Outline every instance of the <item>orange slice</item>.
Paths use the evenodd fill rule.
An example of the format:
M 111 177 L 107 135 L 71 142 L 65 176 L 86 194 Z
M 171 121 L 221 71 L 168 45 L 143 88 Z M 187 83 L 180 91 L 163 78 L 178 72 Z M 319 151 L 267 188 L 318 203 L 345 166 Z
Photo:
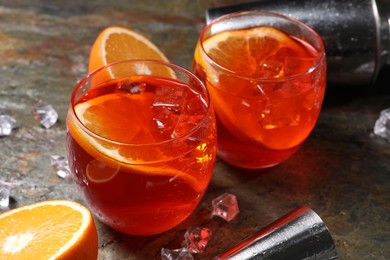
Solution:
M 226 31 L 212 36 L 206 40 L 203 44 L 204 49 L 210 58 L 221 66 L 242 76 L 256 78 L 279 78 L 298 71 L 297 69 L 288 72 L 281 68 L 284 64 L 277 65 L 286 59 L 305 57 L 307 56 L 306 49 L 284 32 L 271 27 L 255 27 L 249 29 Z
M 157 145 L 140 145 L 143 143 L 155 143 L 148 123 L 142 121 L 142 118 L 153 118 L 146 113 L 153 113 L 148 109 L 140 110 L 139 107 L 147 107 L 145 104 L 151 103 L 152 94 L 142 93 L 142 99 L 137 95 L 111 94 L 97 97 L 76 105 L 74 109 L 77 116 L 84 126 L 94 133 L 99 133 L 100 137 L 92 136 L 85 131 L 81 130 L 81 127 L 70 111 L 68 119 L 68 124 L 70 133 L 83 148 L 91 155 L 111 168 L 111 174 L 103 173 L 101 169 L 99 173 L 89 173 L 89 178 L 98 182 L 110 180 L 115 171 L 113 169 L 120 167 L 139 174 L 148 175 L 160 175 L 181 178 L 194 188 L 198 192 L 203 190 L 206 184 L 202 183 L 193 176 L 187 173 L 171 167 L 164 163 L 164 168 L 158 162 L 168 161 L 173 158 L 164 155 Z M 150 162 L 159 164 L 159 166 L 154 166 Z M 91 170 L 98 165 L 89 166 Z M 132 143 L 127 146 L 126 143 Z
M 8 211 L 0 215 L 0 259 L 18 259 L 16 260 L 31 259 L 70 259 L 77 259 L 96 260 L 98 253 L 98 242 L 97 231 L 91 214 L 87 208 L 75 202 L 62 200 L 55 200 L 41 202 L 18 208 Z
M 116 176 L 119 171 L 119 165 L 115 168 L 110 167 L 98 160 L 94 160 L 89 163 L 88 164 L 86 168 L 87 176 L 90 181 L 97 183 L 102 183 L 107 182 L 111 180 Z
M 212 84 L 208 88 L 217 114 L 224 125 L 239 139 L 259 144 L 275 150 L 291 148 L 301 143 L 307 136 L 306 132 L 294 139 L 288 136 L 283 137 L 278 133 L 278 129 L 264 129 L 259 122 L 263 115 L 261 109 L 256 116 L 256 111 L 249 111 L 257 102 L 261 104 L 265 100 L 272 98 L 288 100 L 283 96 L 283 90 L 275 91 L 275 84 L 255 84 L 257 79 L 276 79 L 304 72 L 312 66 L 315 59 L 305 46 L 292 38 L 284 32 L 271 27 L 256 27 L 248 29 L 227 31 L 216 34 L 207 39 L 203 43 L 203 48 L 207 55 L 203 55 L 198 44 L 195 54 L 195 58 L 198 64 L 203 68 L 207 78 L 206 84 Z M 293 62 L 295 66 L 285 66 L 286 61 Z M 212 65 L 214 62 L 226 69 L 222 72 L 220 67 Z M 247 101 L 245 101 L 240 97 L 248 97 Z M 243 76 L 234 78 L 233 74 Z M 242 116 L 236 116 L 239 111 Z M 268 137 L 272 131 L 272 138 Z M 242 102 L 247 102 L 243 106 Z
M 160 51 L 156 45 L 143 35 L 134 31 L 120 27 L 108 27 L 99 34 L 91 49 L 89 61 L 89 70 L 90 72 L 107 65 L 111 63 L 127 60 L 151 60 L 168 61 L 165 55 Z M 128 64 L 123 64 L 107 70 L 100 71 L 93 79 L 94 85 L 97 85 L 110 79 L 128 76 L 131 70 Z M 152 70 L 154 75 L 164 76 L 174 78 L 174 74 L 171 69 L 161 67 L 157 68 L 150 68 L 146 66 L 140 66 L 132 68 L 139 74 L 150 74 Z
M 92 47 L 90 54 L 89 67 L 89 72 L 111 63 L 123 60 L 132 59 L 147 59 L 168 61 L 165 55 L 160 51 L 156 45 L 143 35 L 134 31 L 120 27 L 108 27 L 99 34 Z

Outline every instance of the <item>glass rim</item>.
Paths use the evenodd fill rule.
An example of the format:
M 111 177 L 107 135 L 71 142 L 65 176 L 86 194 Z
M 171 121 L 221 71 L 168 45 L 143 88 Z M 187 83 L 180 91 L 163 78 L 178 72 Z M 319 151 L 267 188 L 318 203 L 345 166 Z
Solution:
M 303 77 L 311 73 L 317 69 L 320 65 L 326 55 L 325 51 L 325 47 L 322 39 L 318 33 L 312 28 L 306 24 L 298 20 L 278 13 L 266 11 L 254 10 L 247 11 L 239 11 L 223 15 L 213 20 L 202 29 L 199 39 L 199 43 L 201 51 L 204 55 L 207 62 L 228 74 L 238 78 L 251 81 L 272 82 L 280 82 L 287 81 L 298 78 Z M 303 27 L 311 33 L 318 40 L 320 49 L 319 48 L 320 55 L 315 64 L 306 70 L 302 72 L 291 75 L 285 76 L 278 78 L 256 77 L 246 76 L 240 75 L 236 72 L 225 67 L 221 65 L 209 56 L 205 49 L 203 44 L 205 35 L 215 24 L 227 19 L 234 17 L 244 16 L 246 15 L 265 15 L 277 17 L 293 23 Z M 313 46 L 310 42 L 309 44 Z
M 209 92 L 204 83 L 194 74 L 190 71 L 178 65 L 172 63 L 168 61 L 148 59 L 127 59 L 107 64 L 90 72 L 79 81 L 76 85 L 72 92 L 70 102 L 70 108 L 72 119 L 77 125 L 81 131 L 90 136 L 108 143 L 124 146 L 139 147 L 150 147 L 168 144 L 186 138 L 194 133 L 201 127 L 205 124 L 208 119 L 210 113 L 212 113 L 211 108 L 212 106 Z M 197 90 L 196 93 L 200 94 L 205 97 L 206 104 L 206 108 L 205 113 L 203 117 L 198 124 L 193 127 L 189 130 L 182 134 L 178 136 L 164 140 L 156 142 L 144 143 L 129 143 L 118 141 L 112 140 L 108 138 L 102 136 L 96 133 L 83 124 L 77 114 L 75 110 L 75 100 L 76 94 L 87 81 L 95 75 L 101 71 L 110 67 L 124 63 L 142 63 L 155 64 L 159 65 L 166 66 L 184 73 L 197 82 L 202 89 L 205 95 Z M 194 84 L 183 83 L 186 85 L 191 87 Z M 151 74 L 149 75 L 145 74 L 141 74 L 137 76 L 143 75 L 148 76 L 154 76 Z M 184 83 L 177 79 L 172 79 L 178 81 Z

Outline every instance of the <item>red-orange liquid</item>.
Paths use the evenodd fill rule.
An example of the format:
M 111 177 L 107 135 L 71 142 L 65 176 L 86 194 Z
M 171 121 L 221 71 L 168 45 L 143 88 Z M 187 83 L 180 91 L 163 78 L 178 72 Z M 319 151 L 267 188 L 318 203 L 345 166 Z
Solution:
M 120 153 L 125 155 L 119 161 L 103 151 L 97 151 L 76 129 L 79 125 L 75 121 L 75 117 L 69 112 L 67 122 L 69 131 L 67 136 L 69 164 L 72 170 L 74 179 L 83 194 L 88 205 L 100 220 L 120 232 L 137 235 L 149 235 L 163 232 L 177 225 L 190 215 L 201 199 L 210 180 L 214 164 L 216 145 L 215 120 L 210 111 L 205 108 L 204 101 L 184 84 L 175 81 L 150 77 L 141 77 L 130 81 L 143 84 L 144 90 L 141 94 L 133 94 L 123 93 L 120 86 L 123 81 L 100 87 L 85 94 L 79 99 L 81 103 L 104 95 L 119 95 L 123 98 L 129 98 L 129 103 L 127 108 L 117 113 L 123 113 L 127 110 L 141 111 L 131 115 L 131 121 L 137 122 L 139 129 L 137 134 L 132 133 L 128 136 L 136 136 L 137 140 L 129 140 L 124 132 L 120 138 L 133 143 L 147 142 L 152 143 L 159 142 L 169 137 L 172 133 L 172 128 L 164 132 L 156 125 L 155 112 L 156 108 L 152 105 L 156 95 L 156 88 L 166 86 L 173 90 L 185 91 L 187 100 L 191 100 L 192 104 L 185 112 L 188 117 L 188 121 L 193 123 L 178 128 L 174 131 L 184 131 L 190 129 L 196 124 L 201 125 L 184 138 L 179 138 L 174 142 L 159 145 L 132 147 L 118 145 Z M 131 157 L 134 150 L 144 162 L 138 161 L 134 165 L 126 161 L 126 155 Z M 144 107 L 132 107 L 132 104 L 143 104 Z M 182 113 L 178 107 L 176 113 Z M 113 147 L 104 143 L 104 147 Z M 136 126 L 128 125 L 129 129 Z
M 218 156 L 232 165 L 245 168 L 261 168 L 273 166 L 285 160 L 297 151 L 302 143 L 308 136 L 314 127 L 321 109 L 325 88 L 325 59 L 320 60 L 320 53 L 306 42 L 292 36 L 288 36 L 294 43 L 294 48 L 299 50 L 299 57 L 288 57 L 286 62 L 284 53 L 276 54 L 271 62 L 286 67 L 278 68 L 278 72 L 274 75 L 272 69 L 268 69 L 267 64 L 263 66 L 264 72 L 260 71 L 255 74 L 259 77 L 258 81 L 252 74 L 253 81 L 248 78 L 233 75 L 210 63 L 200 49 L 199 43 L 196 50 L 193 70 L 196 75 L 204 81 L 210 93 L 217 117 L 218 141 Z M 303 68 L 309 69 L 319 59 L 320 63 L 306 74 L 294 77 L 289 71 L 297 71 Z M 245 62 L 241 62 L 239 68 L 241 72 L 245 71 Z M 264 81 L 264 78 L 274 79 L 274 82 Z M 286 79 L 282 78 L 284 72 Z M 237 55 L 236 60 L 241 60 Z M 229 53 L 230 57 L 235 53 Z

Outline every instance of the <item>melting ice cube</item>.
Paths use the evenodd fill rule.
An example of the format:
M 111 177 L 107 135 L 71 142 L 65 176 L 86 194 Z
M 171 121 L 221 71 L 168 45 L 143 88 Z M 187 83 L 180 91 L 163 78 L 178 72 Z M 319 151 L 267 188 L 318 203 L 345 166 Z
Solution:
M 10 135 L 13 129 L 16 128 L 16 120 L 11 116 L 6 114 L 0 113 L 0 136 L 5 136 Z
M 212 200 L 212 213 L 213 217 L 214 215 L 222 218 L 227 221 L 231 221 L 234 218 L 239 214 L 239 209 L 236 197 L 235 195 L 227 193 L 225 193 L 220 196 Z
M 205 250 L 208 243 L 211 238 L 212 233 L 210 229 L 206 228 L 198 227 L 193 227 L 189 229 L 188 229 L 185 234 L 184 236 L 186 244 L 187 249 L 192 253 L 203 253 Z
M 10 186 L 2 182 L 0 182 L 0 212 L 3 209 L 7 208 L 9 205 L 10 190 Z
M 45 104 L 41 101 L 38 101 L 34 107 L 33 108 L 33 114 L 36 120 L 37 120 L 47 129 L 51 127 L 57 122 L 58 116 L 57 112 L 54 109 L 50 104 Z
M 172 249 L 168 249 L 162 248 L 161 251 L 161 256 L 162 260 L 193 260 L 194 258 L 190 252 L 186 248 Z
M 374 134 L 375 134 L 386 139 L 390 142 L 390 108 L 383 110 L 380 113 L 379 117 L 375 123 L 374 128 Z
M 62 178 L 66 178 L 70 176 L 70 170 L 67 158 L 64 156 L 56 155 L 52 155 L 51 158 L 51 164 L 55 169 L 58 176 Z

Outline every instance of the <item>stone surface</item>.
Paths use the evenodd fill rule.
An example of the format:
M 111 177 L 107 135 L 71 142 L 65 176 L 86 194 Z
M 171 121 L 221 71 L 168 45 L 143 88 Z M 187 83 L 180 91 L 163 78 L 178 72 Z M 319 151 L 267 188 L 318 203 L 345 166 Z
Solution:
M 194 259 L 207 259 L 226 250 L 300 205 L 307 205 L 316 211 L 328 226 L 335 240 L 340 259 L 390 259 L 390 147 L 389 142 L 372 134 L 373 125 L 380 111 L 390 107 L 390 97 L 388 93 L 347 93 L 337 90 L 327 92 L 326 101 L 315 130 L 297 153 L 285 163 L 267 170 L 246 171 L 231 167 L 218 160 L 212 181 L 202 203 L 188 219 L 178 227 L 163 234 L 147 237 L 136 237 L 120 234 L 106 227 L 97 221 L 99 236 L 99 259 L 160 259 L 161 248 L 180 248 L 184 233 L 191 226 L 208 227 L 214 234 L 204 254 L 196 255 Z M 81 198 L 71 180 L 62 179 L 54 174 L 50 161 L 50 155 L 66 155 L 65 139 L 66 131 L 65 121 L 70 94 L 76 83 L 86 73 L 90 47 L 101 30 L 110 25 L 124 26 L 143 33 L 156 43 L 172 62 L 190 69 L 194 47 L 204 22 L 204 12 L 206 8 L 229 4 L 237 1 L 208 0 L 202 1 L 185 0 L 159 1 L 104 1 L 67 1 L 19 0 L 1 0 L 0 8 L 0 110 L 8 112 L 18 121 L 18 127 L 10 136 L 0 137 L 0 177 L 3 182 L 12 183 L 10 208 L 47 199 L 70 199 L 83 203 Z M 240 204 L 240 214 L 229 223 L 210 217 L 210 201 L 224 192 L 235 194 Z M 34 118 L 30 110 L 38 99 L 55 104 L 60 120 L 51 129 L 44 129 Z

